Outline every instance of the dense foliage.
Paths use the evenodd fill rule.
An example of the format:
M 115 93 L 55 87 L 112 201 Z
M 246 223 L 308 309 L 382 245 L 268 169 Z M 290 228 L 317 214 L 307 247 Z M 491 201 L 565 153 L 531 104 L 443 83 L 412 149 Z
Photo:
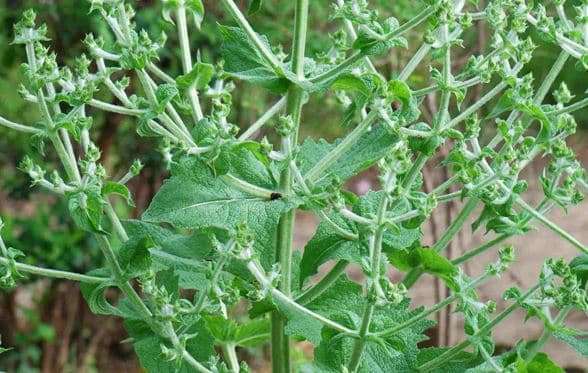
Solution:
M 402 24 L 394 17 L 383 19 L 365 0 L 335 1 L 329 17 L 338 28 L 330 34 L 331 45 L 306 57 L 309 0 L 296 0 L 291 53 L 255 31 L 234 0 L 220 1 L 236 25 L 214 25 L 223 42 L 220 61 L 210 61 L 191 49 L 189 35 L 205 24 L 205 5 L 199 0 L 163 0 L 161 17 L 176 28 L 181 73 L 174 77 L 157 65 L 161 54 L 174 55 L 175 49 L 166 49 L 166 35 L 151 35 L 134 23 L 134 7 L 121 0 L 91 0 L 91 10 L 111 29 L 109 39 L 90 34 L 84 40 L 88 53 L 61 67 L 48 46 L 47 28 L 36 24 L 34 11 L 27 11 L 16 25 L 13 43 L 24 46 L 27 61 L 21 65 L 21 97 L 39 108 L 41 121 L 29 126 L 0 117 L 0 125 L 28 135 L 35 149 L 23 158 L 20 167 L 37 185 L 65 199 L 73 223 L 97 241 L 106 265 L 84 274 L 31 266 L 21 261 L 26 254 L 0 242 L 0 280 L 8 288 L 29 274 L 80 281 L 85 298 L 94 313 L 122 317 L 142 365 L 149 371 L 240 372 L 249 369 L 236 350 L 270 344 L 273 371 L 377 372 L 426 371 L 560 371 L 541 349 L 554 336 L 587 356 L 586 333 L 566 326 L 566 316 L 573 310 L 587 311 L 586 282 L 588 248 L 545 216 L 553 208 L 579 204 L 587 184 L 585 172 L 564 140 L 577 128 L 571 113 L 588 106 L 588 98 L 575 98 L 563 82 L 553 93 L 555 105 L 543 103 L 567 60 L 575 61 L 579 77 L 585 77 L 588 64 L 588 2 L 579 2 L 571 19 L 561 0 L 547 7 L 518 0 L 494 0 L 483 6 L 462 1 L 428 1 Z M 112 178 L 101 163 L 101 150 L 91 138 L 93 119 L 98 110 L 132 117 L 138 136 L 156 139 L 171 174 L 139 220 L 121 220 L 111 202 L 117 197 L 130 206 L 134 200 L 126 184 L 144 169 L 140 160 L 133 162 L 123 178 Z M 503 296 L 513 303 L 498 313 L 494 302 L 481 302 L 475 288 L 499 276 L 515 261 L 515 249 L 509 246 L 498 249 L 498 260 L 472 279 L 459 266 L 515 235 L 525 234 L 535 219 L 581 252 L 571 263 L 547 258 L 536 285 L 528 289 L 510 288 Z M 350 133 L 336 141 L 300 139 L 301 114 L 307 101 L 334 92 L 342 111 L 342 125 Z M 512 351 L 496 356 L 492 330 L 519 307 L 546 325 L 539 341 L 520 341 Z M 236 80 L 259 86 L 277 97 L 275 103 L 242 133 L 230 119 Z M 434 324 L 427 318 L 451 304 L 464 316 L 466 340 L 448 348 L 422 348 L 426 330 Z M 451 261 L 442 252 L 480 205 L 482 210 L 472 226 L 496 233 L 495 238 Z M 437 205 L 459 199 L 465 201 L 460 213 L 432 248 L 423 245 L 421 228 Z M 487 52 L 472 56 L 463 68 L 456 72 L 452 52 L 464 46 L 461 34 L 476 22 L 486 22 L 493 32 Z M 412 308 L 408 291 L 425 273 L 442 279 L 453 294 L 429 308 Z M 369 58 L 407 46 L 406 33 L 420 29 L 420 43 L 411 59 L 389 79 L 376 69 Z M 445 142 L 452 146 L 444 161 L 452 175 L 428 194 L 423 192 L 421 170 Z M 534 208 L 522 198 L 528 184 L 519 173 L 539 155 L 550 159 L 540 178 L 545 198 Z M 296 209 L 313 211 L 322 221 L 301 256 L 292 251 Z M 562 51 L 536 89 L 532 74 L 520 73 L 533 58 L 537 44 L 552 44 Z M 346 179 L 377 165 L 381 189 L 358 196 L 342 188 Z M 294 367 L 290 355 L 291 340 L 306 340 L 314 346 L 314 362 Z M 408 79 L 428 55 L 433 60 L 426 88 L 412 88 Z M 421 113 L 424 96 L 438 95 L 437 110 L 428 124 Z M 365 275 L 361 285 L 347 278 L 345 268 L 356 263 Z M 463 105 L 469 89 L 480 86 L 488 88 L 478 100 Z M 254 140 L 259 129 L 271 125 L 276 137 Z M 263 11 L 263 2 L 249 1 L 248 15 Z M 494 128 L 495 136 L 482 144 L 481 128 Z M 402 282 L 391 282 L 389 271 L 407 272 Z M 56 156 L 62 168 L 51 170 L 44 159 Z M 328 261 L 334 265 L 317 281 L 311 280 Z M 246 318 L 234 312 L 245 305 L 250 308 Z M 121 294 L 115 301 L 106 294 L 113 287 Z M 105 91 L 115 98 L 114 104 L 102 99 Z M 486 117 L 476 115 L 495 101 Z M 452 185 L 460 186 L 457 192 L 447 192 Z

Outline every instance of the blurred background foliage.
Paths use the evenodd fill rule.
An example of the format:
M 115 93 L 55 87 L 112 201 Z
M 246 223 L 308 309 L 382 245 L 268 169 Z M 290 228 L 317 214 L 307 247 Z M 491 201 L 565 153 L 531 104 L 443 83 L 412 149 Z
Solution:
M 0 334 L 16 349 L 0 356 L 0 368 L 22 372 L 47 371 L 91 371 L 109 365 L 108 371 L 129 371 L 137 368 L 130 347 L 117 343 L 125 337 L 120 325 L 97 322 L 86 309 L 75 285 L 51 283 L 45 280 L 41 289 L 31 282 L 30 299 L 21 300 L 16 291 L 9 294 L 0 294 Z M 29 179 L 15 167 L 31 145 L 26 136 L 0 127 L 0 213 L 8 226 L 4 232 L 7 244 L 27 253 L 26 260 L 32 264 L 82 272 L 99 265 L 101 258 L 92 240 L 75 229 L 68 217 L 65 204 L 35 188 L 29 188 Z M 30 124 L 38 120 L 38 114 L 18 96 L 19 67 L 24 59 L 24 50 L 11 45 L 13 25 L 25 9 L 34 8 L 48 27 L 59 62 L 64 65 L 84 52 L 82 41 L 86 33 L 92 32 L 107 38 L 111 37 L 98 16 L 88 13 L 89 5 L 83 0 L 0 0 L 0 114 L 22 123 Z M 125 212 L 130 216 L 135 216 L 146 207 L 165 175 L 165 168 L 154 141 L 136 136 L 133 121 L 125 117 L 97 112 L 94 117 L 93 139 L 103 151 L 103 159 L 111 175 L 123 175 L 135 157 L 139 157 L 147 166 L 141 176 L 130 183 L 136 199 L 136 210 Z M 342 111 L 335 95 L 327 94 L 312 100 L 305 108 L 301 135 L 333 139 L 346 131 L 339 124 Z M 285 51 L 289 50 L 295 2 L 284 0 L 264 1 L 264 9 L 252 17 L 251 21 L 257 31 L 268 36 L 274 45 L 281 44 Z M 161 56 L 160 66 L 174 76 L 179 70 L 174 27 L 162 20 L 159 1 L 136 1 L 137 24 L 155 37 L 165 31 L 168 35 L 168 46 Z M 244 127 L 253 122 L 276 98 L 266 91 L 251 85 L 238 82 L 233 98 L 232 122 Z M 216 23 L 228 23 L 222 10 L 214 1 L 206 1 L 207 15 L 201 31 L 193 30 L 190 35 L 194 51 L 199 50 L 202 60 L 208 62 L 218 61 L 220 41 Z M 329 19 L 330 1 L 311 1 L 308 53 L 311 57 L 330 48 L 331 42 L 329 34 L 339 27 Z M 408 35 L 410 48 L 376 58 L 374 63 L 385 76 L 391 77 L 406 63 L 420 44 L 420 34 Z M 423 3 L 413 0 L 372 0 L 371 4 L 379 10 L 382 18 L 395 16 L 401 23 L 418 12 Z M 464 36 L 465 48 L 457 53 L 463 57 L 456 62 L 464 64 L 468 55 L 484 51 L 489 32 L 480 23 Z M 539 82 L 559 53 L 558 47 L 541 46 L 528 69 Z M 582 95 L 588 87 L 587 79 L 576 79 L 578 72 L 572 60 L 560 76 L 575 95 Z M 412 87 L 423 87 L 429 84 L 427 66 L 435 61 L 425 61 L 410 79 Z M 575 113 L 580 129 L 588 127 L 588 110 Z M 57 348 L 55 341 L 65 341 L 73 345 Z M 475 90 L 468 95 L 468 100 L 475 100 L 480 93 Z M 117 370 L 112 367 L 117 357 L 121 362 Z M 49 359 L 46 354 L 58 354 L 59 358 Z M 570 7 L 580 1 L 567 1 Z M 240 0 L 244 8 L 248 1 Z

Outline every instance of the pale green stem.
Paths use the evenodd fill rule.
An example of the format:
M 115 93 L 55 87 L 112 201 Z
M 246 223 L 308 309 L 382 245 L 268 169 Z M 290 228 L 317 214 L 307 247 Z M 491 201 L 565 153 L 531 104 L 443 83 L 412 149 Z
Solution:
M 523 200 L 521 198 L 517 198 L 515 202 L 517 204 L 534 217 L 555 233 L 573 245 L 585 254 L 588 254 L 588 248 L 581 243 L 574 237 L 566 231 L 550 220 L 541 213 L 530 206 Z
M 221 179 L 232 186 L 244 192 L 254 196 L 266 199 L 271 199 L 280 194 L 275 191 L 263 188 L 249 183 L 230 174 L 221 175 Z
M 193 368 L 198 372 L 203 373 L 214 373 L 199 362 L 186 350 L 185 346 L 181 342 L 175 331 L 173 326 L 171 322 L 168 321 L 163 324 L 163 331 L 166 338 L 170 340 L 175 349 L 181 353 L 183 359 Z
M 4 126 L 8 128 L 27 133 L 38 134 L 42 132 L 40 129 L 17 123 L 11 121 L 4 118 L 0 116 L 0 126 Z
M 573 310 L 573 306 L 567 306 L 559 312 L 555 319 L 550 327 L 544 326 L 543 332 L 538 340 L 534 343 L 525 356 L 525 360 L 528 362 L 532 361 L 535 356 L 543 347 L 546 344 L 553 334 L 553 330 L 562 324 L 565 319 L 569 313 Z
M 238 359 L 236 352 L 236 345 L 229 343 L 225 343 L 221 345 L 223 353 L 224 359 L 228 366 L 231 372 L 236 373 L 240 373 L 240 367 Z
M 298 303 L 303 305 L 311 303 L 314 300 L 320 297 L 330 286 L 334 284 L 337 280 L 344 272 L 349 262 L 345 260 L 339 260 L 334 266 L 321 280 L 298 296 L 295 301 Z
M 192 59 L 190 51 L 190 46 L 187 28 L 186 15 L 186 11 L 185 6 L 182 5 L 177 8 L 176 14 L 177 18 L 177 25 L 182 57 L 182 66 L 184 74 L 188 74 L 192 68 Z M 198 92 L 194 86 L 190 86 L 187 91 L 191 106 L 193 119 L 195 124 L 203 119 L 203 115 L 198 96 Z
M 449 361 L 472 343 L 472 340 L 477 339 L 484 336 L 488 333 L 493 330 L 493 328 L 509 316 L 514 311 L 519 307 L 518 302 L 514 302 L 489 322 L 482 327 L 481 329 L 468 339 L 451 348 L 440 355 L 417 368 L 418 372 L 426 372 L 431 371 L 441 366 L 445 363 Z M 535 285 L 520 297 L 519 301 L 523 301 L 531 296 L 539 287 L 539 285 Z
M 350 336 L 357 336 L 357 332 L 335 322 L 297 303 L 281 291 L 272 286 L 271 282 L 263 272 L 259 265 L 253 261 L 249 261 L 246 266 L 262 287 L 269 290 L 272 296 L 290 307 L 305 315 L 318 321 L 324 325 L 330 328 Z
M 283 97 L 268 110 L 254 123 L 242 134 L 238 138 L 239 141 L 245 141 L 249 139 L 285 106 L 287 101 L 287 97 Z
M 24 263 L 15 262 L 14 264 L 17 270 L 34 275 L 46 277 L 76 281 L 84 283 L 92 283 L 99 284 L 110 280 L 110 278 L 92 276 L 81 274 L 65 271 L 43 268 L 26 264 Z M 0 264 L 5 265 L 9 265 L 10 261 L 4 257 L 0 257 Z
M 278 226 L 277 247 L 277 255 L 276 262 L 280 264 L 280 275 L 279 290 L 289 299 L 291 292 L 293 243 L 295 220 L 295 208 L 281 215 Z M 291 58 L 293 72 L 299 81 L 304 78 L 304 67 L 307 33 L 309 0 L 296 0 L 294 27 Z M 271 315 L 272 343 L 272 367 L 274 373 L 287 373 L 291 372 L 290 353 L 290 341 L 285 332 L 285 317 L 275 310 Z M 287 95 L 287 112 L 294 124 L 293 132 L 282 139 L 281 146 L 282 152 L 289 157 L 293 149 L 297 146 L 299 126 L 301 122 L 302 108 L 304 104 L 304 91 L 298 86 L 291 83 Z M 280 179 L 280 188 L 281 192 L 288 195 L 292 193 L 292 186 L 293 182 L 292 171 L 290 167 L 286 167 L 282 172 Z M 277 67 L 281 70 L 281 63 Z
M 340 158 L 348 152 L 351 148 L 368 129 L 378 116 L 378 110 L 372 110 L 364 120 L 351 132 L 331 151 L 317 163 L 306 173 L 305 178 L 311 185 L 330 167 Z

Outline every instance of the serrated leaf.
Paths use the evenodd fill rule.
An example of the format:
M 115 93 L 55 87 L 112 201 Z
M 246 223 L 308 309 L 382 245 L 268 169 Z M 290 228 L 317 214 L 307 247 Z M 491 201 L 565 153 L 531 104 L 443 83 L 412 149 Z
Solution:
M 207 328 L 214 337 L 217 342 L 221 344 L 231 344 L 244 347 L 254 347 L 263 343 L 269 339 L 270 333 L 270 323 L 268 319 L 260 319 L 246 322 L 240 324 L 232 320 L 228 320 L 220 316 L 212 315 L 208 315 L 204 317 Z
M 215 246 L 214 237 L 218 238 L 222 243 L 228 239 L 227 231 L 221 230 L 202 230 L 186 235 L 176 234 L 157 225 L 137 220 L 124 220 L 123 224 L 129 236 L 129 241 L 124 245 L 129 245 L 146 240 L 153 242 L 156 247 L 149 247 L 149 253 L 153 271 L 159 271 L 173 268 L 179 277 L 180 286 L 185 289 L 202 289 L 208 282 L 206 275 L 207 268 L 203 260 L 211 255 Z
M 553 335 L 558 339 L 566 343 L 582 356 L 588 357 L 588 338 L 577 335 L 570 331 L 564 330 L 557 330 Z
M 123 300 L 119 301 L 119 306 L 115 306 L 106 299 L 105 293 L 108 289 L 117 287 L 116 282 L 113 280 L 100 283 L 80 283 L 80 290 L 90 309 L 93 313 L 101 315 L 112 315 L 129 319 L 139 319 L 140 317 L 131 307 L 122 307 Z M 110 272 L 103 268 L 89 271 L 88 275 L 92 275 L 102 277 L 110 278 Z
M 209 167 L 199 159 L 191 157 L 185 157 L 172 167 L 172 177 L 166 181 L 153 200 L 143 217 L 144 221 L 156 223 L 169 223 L 178 228 L 187 229 L 199 229 L 211 227 L 232 230 L 239 224 L 246 222 L 255 239 L 254 248 L 258 254 L 262 264 L 266 268 L 270 267 L 275 257 L 275 233 L 280 215 L 295 206 L 283 198 L 274 200 L 265 199 L 257 196 L 253 196 L 229 184 L 221 178 L 217 178 Z M 256 181 L 256 185 L 267 185 L 272 180 L 250 180 L 250 182 Z
M 246 33 L 239 28 L 220 25 L 218 25 L 220 33 L 223 39 L 222 51 L 222 55 L 225 62 L 224 67 L 225 71 L 234 78 L 250 82 L 254 84 L 258 84 L 271 90 L 279 92 L 285 92 L 289 85 L 288 81 L 285 77 L 276 75 L 272 68 L 266 64 L 264 60 L 257 50 L 251 43 Z M 269 49 L 271 49 L 266 38 L 260 37 Z
M 570 262 L 570 268 L 584 286 L 585 286 L 588 280 L 588 254 L 583 254 L 576 257 Z
M 169 361 L 162 356 L 161 344 L 169 346 L 169 341 L 162 339 L 155 334 L 147 323 L 137 320 L 125 320 L 125 327 L 133 341 L 133 346 L 138 356 L 142 367 L 148 372 L 167 373 L 190 373 L 195 370 L 181 358 L 178 364 L 174 361 Z M 204 322 L 201 320 L 192 325 L 184 332 L 188 335 L 196 335 L 188 340 L 185 347 L 188 352 L 197 360 L 206 366 L 209 360 L 214 354 L 213 344 L 214 340 L 212 336 L 204 326 Z
M 71 216 L 78 227 L 88 232 L 102 234 L 106 234 L 101 225 L 103 213 L 104 202 L 99 191 L 87 190 L 89 191 L 84 191 L 67 194 L 68 200 L 68 208 Z
M 370 167 L 387 154 L 389 150 L 398 140 L 396 136 L 388 132 L 384 126 L 376 126 L 362 136 L 353 147 L 323 174 L 316 179 L 315 185 L 326 185 L 333 176 L 338 177 L 342 182 Z M 312 139 L 308 139 L 301 145 L 299 154 L 297 159 L 303 174 L 307 172 L 320 160 L 326 156 L 341 140 L 338 140 L 333 143 L 329 143 L 322 139 L 317 141 Z

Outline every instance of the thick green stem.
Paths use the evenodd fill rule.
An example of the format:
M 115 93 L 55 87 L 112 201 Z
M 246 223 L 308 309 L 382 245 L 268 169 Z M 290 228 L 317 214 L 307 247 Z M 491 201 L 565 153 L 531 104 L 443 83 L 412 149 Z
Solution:
M 280 265 L 281 276 L 279 286 L 281 291 L 286 297 L 290 297 L 292 276 L 292 259 L 295 216 L 295 208 L 281 215 L 278 227 L 277 246 L 277 255 L 276 260 Z M 273 311 L 271 318 L 272 367 L 274 373 L 287 373 L 291 372 L 290 355 L 290 342 L 285 332 L 285 318 L 277 311 Z M 299 80 L 304 78 L 304 63 L 308 17 L 309 0 L 297 0 L 296 5 L 292 57 L 292 70 Z M 295 148 L 298 140 L 298 129 L 300 125 L 302 109 L 304 102 L 304 91 L 293 83 L 288 90 L 287 99 L 287 112 L 294 124 L 294 128 L 291 134 L 282 139 L 282 151 L 288 154 Z M 283 194 L 291 194 L 293 177 L 291 168 L 287 166 L 281 174 L 280 183 L 280 189 Z M 281 64 L 271 61 L 272 54 L 268 54 L 267 58 L 277 72 L 281 69 Z M 247 27 L 249 23 L 238 21 L 248 34 Z M 260 52 L 264 53 L 262 44 Z M 225 4 L 232 1 L 224 0 Z
M 314 300 L 318 298 L 325 291 L 343 274 L 349 262 L 345 260 L 339 260 L 335 265 L 322 279 L 310 288 L 304 292 L 296 298 L 296 302 L 304 305 L 310 303 Z

